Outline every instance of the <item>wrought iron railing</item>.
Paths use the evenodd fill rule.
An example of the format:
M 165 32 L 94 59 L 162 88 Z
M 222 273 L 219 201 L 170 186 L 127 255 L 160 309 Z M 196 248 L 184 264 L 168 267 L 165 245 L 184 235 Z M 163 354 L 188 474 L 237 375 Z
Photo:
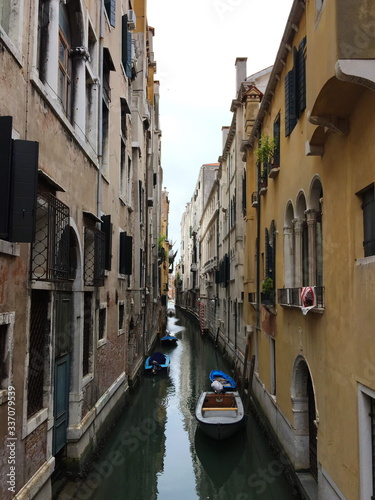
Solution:
M 69 237 L 70 233 L 69 218 L 69 207 L 56 198 L 50 193 L 39 193 L 37 197 L 36 226 L 36 232 L 35 241 L 32 246 L 31 265 L 31 280 L 58 281 L 69 280 L 69 250 L 70 244 Z
M 285 288 L 277 290 L 277 296 L 279 305 L 289 306 L 302 307 L 301 298 L 301 292 L 302 288 Z M 320 286 L 314 287 L 316 299 L 316 307 L 322 309 L 324 308 L 324 287 Z

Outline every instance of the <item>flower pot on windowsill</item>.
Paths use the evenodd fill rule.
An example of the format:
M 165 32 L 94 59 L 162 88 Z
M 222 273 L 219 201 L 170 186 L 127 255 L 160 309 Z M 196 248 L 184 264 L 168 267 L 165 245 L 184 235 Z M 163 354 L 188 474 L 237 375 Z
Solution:
M 270 178 L 274 178 L 278 176 L 280 168 L 278 164 L 276 163 L 272 163 L 270 167 L 269 174 L 268 174 Z

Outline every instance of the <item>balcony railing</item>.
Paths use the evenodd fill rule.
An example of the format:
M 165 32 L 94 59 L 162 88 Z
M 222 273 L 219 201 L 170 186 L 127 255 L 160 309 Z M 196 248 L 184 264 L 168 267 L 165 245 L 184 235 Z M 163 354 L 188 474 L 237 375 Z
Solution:
M 277 290 L 277 296 L 279 305 L 294 307 L 302 307 L 301 298 L 301 292 L 302 288 L 285 288 Z M 324 287 L 320 286 L 318 287 L 314 287 L 316 298 L 316 309 L 324 309 Z

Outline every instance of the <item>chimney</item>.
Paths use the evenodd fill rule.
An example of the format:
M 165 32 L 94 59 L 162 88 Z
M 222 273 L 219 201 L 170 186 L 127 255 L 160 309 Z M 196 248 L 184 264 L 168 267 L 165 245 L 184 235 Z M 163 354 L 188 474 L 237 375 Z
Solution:
M 246 77 L 247 67 L 247 59 L 248 58 L 245 57 L 241 58 L 236 58 L 235 66 L 236 68 L 236 95 L 237 95 L 240 88 L 242 82 L 245 81 Z

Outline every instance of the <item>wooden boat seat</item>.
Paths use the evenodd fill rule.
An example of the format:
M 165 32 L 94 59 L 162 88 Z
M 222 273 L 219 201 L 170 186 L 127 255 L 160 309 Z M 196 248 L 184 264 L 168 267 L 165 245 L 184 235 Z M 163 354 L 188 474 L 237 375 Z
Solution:
M 202 411 L 237 411 L 238 409 L 238 407 L 204 407 L 203 406 Z

